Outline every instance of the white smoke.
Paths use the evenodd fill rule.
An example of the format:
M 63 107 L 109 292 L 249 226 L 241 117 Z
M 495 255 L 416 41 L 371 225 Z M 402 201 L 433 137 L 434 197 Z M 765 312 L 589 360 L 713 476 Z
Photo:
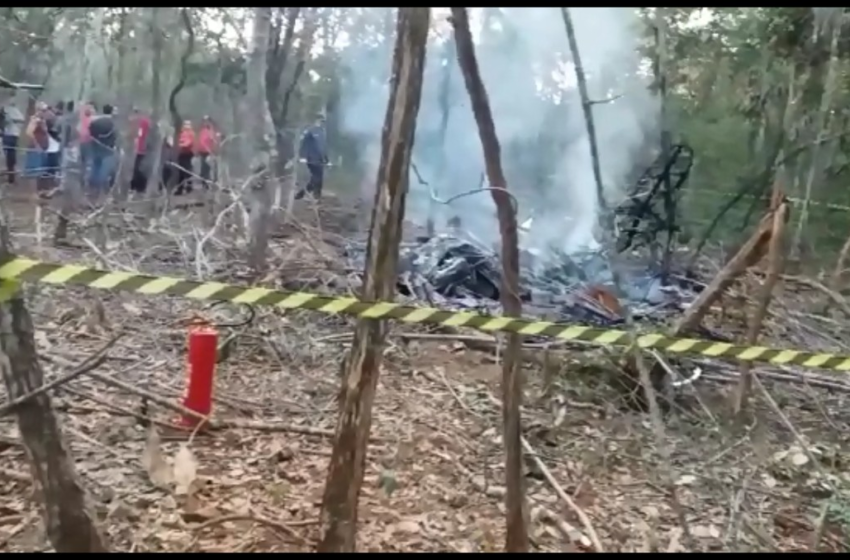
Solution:
M 526 245 L 538 247 L 553 245 L 567 251 L 579 251 L 595 244 L 594 232 L 599 216 L 588 138 L 562 18 L 559 8 L 505 8 L 499 22 L 501 39 L 478 40 L 476 52 L 492 109 L 510 190 L 519 202 L 519 222 L 534 214 Z M 641 61 L 637 51 L 639 24 L 635 8 L 571 8 L 571 13 L 591 99 L 598 102 L 592 106 L 606 198 L 610 205 L 621 199 L 629 176 L 634 170 L 637 152 L 645 145 L 657 122 L 657 103 L 647 86 L 650 78 L 638 72 Z M 438 131 L 442 114 L 438 98 L 443 72 L 439 66 L 443 39 L 450 33 L 440 8 L 435 10 L 434 19 L 443 38 L 429 43 L 427 70 L 419 116 L 414 159 L 418 170 L 444 200 L 479 187 L 484 167 L 481 147 L 463 80 L 452 50 L 449 95 L 451 109 L 444 144 L 439 141 Z M 344 49 L 343 62 L 348 71 L 342 95 L 341 119 L 344 132 L 360 137 L 362 158 L 373 170 L 379 156 L 381 127 L 386 107 L 392 40 L 378 48 Z M 454 214 L 462 217 L 464 227 L 480 239 L 496 243 L 499 237 L 491 194 L 485 192 L 458 199 L 440 211 L 442 223 Z M 543 132 L 562 136 L 563 149 L 527 149 L 518 157 L 552 170 L 552 177 L 533 177 L 510 168 L 512 159 L 506 152 L 514 145 L 532 146 Z M 429 194 L 412 173 L 407 213 L 410 220 L 424 224 L 427 218 Z M 474 37 L 481 39 L 482 9 L 470 9 Z M 541 88 L 559 100 L 543 103 Z M 558 112 L 557 101 L 567 106 Z

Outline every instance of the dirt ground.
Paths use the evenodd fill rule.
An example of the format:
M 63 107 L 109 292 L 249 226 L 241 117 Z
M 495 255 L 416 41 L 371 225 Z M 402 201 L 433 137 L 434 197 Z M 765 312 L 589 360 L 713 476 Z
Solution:
M 340 363 L 346 351 L 351 322 L 342 318 L 261 309 L 250 326 L 221 330 L 221 339 L 232 338 L 227 358 L 217 367 L 214 416 L 221 426 L 193 436 L 172 427 L 179 415 L 156 401 L 179 402 L 184 389 L 186 328 L 181 322 L 199 312 L 218 321 L 239 321 L 246 310 L 166 298 L 143 298 L 129 294 L 28 284 L 25 289 L 37 329 L 36 339 L 48 380 L 68 372 L 121 331 L 126 334 L 109 349 L 105 365 L 54 392 L 54 401 L 78 469 L 111 547 L 118 551 L 311 551 L 318 538 L 318 518 L 336 413 Z M 847 385 L 824 389 L 762 378 L 775 406 L 762 395 L 745 427 L 733 429 L 726 420 L 725 397 L 732 386 L 708 363 L 704 378 L 678 391 L 677 404 L 665 418 L 664 442 L 672 458 L 663 461 L 647 415 L 629 411 L 611 385 L 608 353 L 598 350 L 569 352 L 546 387 L 540 370 L 527 366 L 523 427 L 529 447 L 526 479 L 534 549 L 542 551 L 591 551 L 591 530 L 576 512 L 583 512 L 606 551 L 764 551 L 847 550 L 850 520 Z M 490 352 L 471 351 L 462 342 L 410 327 L 395 326 L 386 351 L 375 406 L 368 466 L 359 508 L 359 551 L 501 551 L 505 545 L 498 345 Z M 183 276 L 203 275 L 223 281 L 246 282 L 237 226 L 225 226 L 206 247 L 203 260 L 194 249 L 204 233 L 195 209 L 179 209 L 153 220 L 113 209 L 93 218 L 78 217 L 70 235 L 75 247 L 55 248 L 48 241 L 56 216 L 45 210 L 38 225 L 30 205 L 11 203 L 16 252 L 36 258 Z M 0 551 L 49 551 L 14 415 L 0 420 Z M 319 290 L 341 274 L 332 227 L 317 228 L 312 210 L 304 209 L 274 237 L 265 285 L 285 286 L 310 279 Z M 671 483 L 681 504 L 684 526 L 669 497 Z M 682 360 L 671 367 L 693 367 Z

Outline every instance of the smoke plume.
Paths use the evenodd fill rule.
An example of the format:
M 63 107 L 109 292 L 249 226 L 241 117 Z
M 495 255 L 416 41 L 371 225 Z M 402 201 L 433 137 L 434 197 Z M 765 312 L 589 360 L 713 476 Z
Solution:
M 493 112 L 510 190 L 517 199 L 520 223 L 533 216 L 531 230 L 522 240 L 527 249 L 553 247 L 570 253 L 593 247 L 598 208 L 587 134 L 563 21 L 558 8 L 470 9 L 476 52 Z M 411 172 L 408 220 L 425 225 L 430 209 L 435 206 L 437 227 L 441 229 L 452 216 L 460 216 L 464 229 L 490 246 L 498 243 L 498 230 L 492 198 L 487 191 L 458 198 L 447 205 L 431 202 L 430 188 L 443 201 L 482 187 L 483 156 L 463 79 L 459 70 L 445 10 L 437 8 L 436 25 L 428 51 L 427 68 L 413 160 L 426 188 Z M 638 153 L 651 139 L 657 119 L 657 103 L 647 87 L 651 77 L 639 71 L 642 62 L 638 53 L 638 19 L 634 8 L 571 8 L 578 45 L 591 96 L 606 197 L 610 205 L 620 200 L 635 168 Z M 347 74 L 340 107 L 343 132 L 359 139 L 361 162 L 374 171 L 379 156 L 381 127 L 386 107 L 392 40 L 380 46 L 348 47 L 342 53 Z M 443 129 L 445 106 L 449 117 Z

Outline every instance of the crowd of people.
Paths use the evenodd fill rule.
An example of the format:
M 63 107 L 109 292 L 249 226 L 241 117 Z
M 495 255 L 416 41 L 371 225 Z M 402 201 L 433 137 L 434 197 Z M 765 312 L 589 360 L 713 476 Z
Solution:
M 92 197 L 98 197 L 108 192 L 115 183 L 121 152 L 114 107 L 105 103 L 99 112 L 91 102 L 75 112 L 73 102 L 58 102 L 53 107 L 38 101 L 32 116 L 28 120 L 11 100 L 6 100 L 0 107 L 0 126 L 6 173 L 6 183 L 14 185 L 19 176 L 35 182 L 35 190 L 41 197 L 49 197 L 58 187 L 63 158 L 67 158 L 66 170 L 74 166 L 79 172 L 83 187 Z M 192 121 L 186 120 L 174 138 L 167 136 L 162 141 L 160 188 L 174 186 L 174 194 L 191 193 L 197 179 L 206 187 L 213 181 L 213 159 L 218 149 L 219 135 L 212 120 L 205 115 L 196 133 Z M 130 186 L 131 192 L 145 193 L 152 166 L 154 152 L 151 145 L 151 117 L 134 109 L 128 121 L 137 132 L 134 148 L 135 158 Z M 24 154 L 23 169 L 19 169 L 18 155 Z M 198 174 L 193 173 L 196 157 L 198 165 Z
M 9 98 L 0 104 L 0 125 L 7 183 L 14 184 L 19 175 L 34 182 L 36 192 L 43 197 L 50 197 L 58 188 L 63 159 L 67 159 L 66 169 L 74 168 L 79 173 L 81 185 L 89 195 L 98 198 L 110 191 L 115 182 L 121 154 L 114 107 L 105 103 L 98 112 L 93 103 L 88 103 L 75 112 L 74 101 L 58 102 L 53 107 L 39 101 L 32 116 L 28 120 Z M 161 175 L 158 182 L 160 189 L 173 187 L 174 195 L 189 194 L 198 180 L 206 188 L 214 181 L 213 163 L 219 147 L 220 135 L 212 119 L 204 115 L 197 132 L 191 120 L 185 120 L 174 136 L 166 135 L 161 144 Z M 325 133 L 325 118 L 320 114 L 313 124 L 304 131 L 299 144 L 299 159 L 306 164 L 309 174 L 308 183 L 295 195 L 298 200 L 308 194 L 317 199 L 321 197 L 324 179 L 324 170 L 329 165 Z M 149 116 L 134 108 L 128 120 L 137 132 L 134 148 L 135 158 L 129 187 L 132 192 L 141 194 L 146 191 L 155 158 L 151 143 L 151 121 Z M 17 170 L 19 153 L 25 154 L 22 171 Z M 197 162 L 198 174 L 193 173 Z

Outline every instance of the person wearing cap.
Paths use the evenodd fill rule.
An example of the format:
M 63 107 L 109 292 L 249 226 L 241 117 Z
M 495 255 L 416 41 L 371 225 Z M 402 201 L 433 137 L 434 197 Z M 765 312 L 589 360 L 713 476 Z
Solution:
M 175 191 L 175 195 L 187 194 L 192 192 L 193 188 L 192 183 L 192 175 L 195 140 L 195 133 L 190 120 L 185 120 L 177 136 L 177 186 Z
M 325 128 L 325 115 L 319 114 L 313 125 L 303 132 L 299 150 L 299 158 L 306 163 L 310 177 L 307 185 L 295 195 L 295 199 L 302 199 L 307 192 L 317 199 L 321 198 L 323 183 L 324 168 L 328 163 Z

